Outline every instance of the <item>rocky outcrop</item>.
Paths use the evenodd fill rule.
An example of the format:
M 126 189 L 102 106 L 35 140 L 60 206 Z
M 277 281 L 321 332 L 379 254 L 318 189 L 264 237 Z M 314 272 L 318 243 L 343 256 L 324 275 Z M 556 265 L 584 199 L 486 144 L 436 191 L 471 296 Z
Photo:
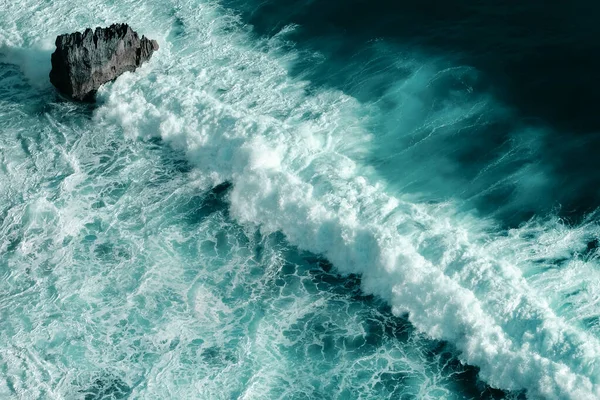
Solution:
M 126 71 L 135 71 L 141 64 L 150 59 L 154 51 L 158 50 L 158 43 L 143 36 L 141 37 L 126 24 L 114 24 L 107 28 L 86 29 L 83 33 L 77 32 L 58 36 L 56 40 L 56 51 L 51 55 L 52 68 L 50 75 L 50 81 L 60 92 L 76 100 L 83 101 L 93 101 L 97 90 L 103 84 L 113 80 Z

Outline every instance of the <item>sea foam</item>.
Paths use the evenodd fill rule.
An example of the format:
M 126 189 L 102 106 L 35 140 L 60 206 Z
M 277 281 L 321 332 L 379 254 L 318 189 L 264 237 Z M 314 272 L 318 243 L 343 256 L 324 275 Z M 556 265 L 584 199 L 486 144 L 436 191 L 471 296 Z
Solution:
M 360 162 L 373 139 L 366 123 L 371 105 L 366 105 L 339 91 L 310 87 L 310 83 L 289 78 L 285 65 L 294 61 L 295 53 L 279 51 L 283 38 L 257 39 L 231 15 L 212 5 L 183 3 L 176 6 L 173 18 L 185 27 L 184 34 L 173 28 L 173 19 L 155 26 L 149 17 L 140 19 L 141 31 L 159 38 L 161 54 L 135 74 L 127 74 L 99 92 L 100 106 L 93 118 L 98 129 L 121 129 L 130 138 L 149 139 L 158 137 L 184 153 L 198 172 L 199 189 L 230 181 L 233 187 L 228 199 L 232 216 L 242 225 L 259 226 L 263 233 L 282 232 L 292 245 L 326 257 L 342 275 L 361 274 L 363 292 L 377 295 L 389 303 L 396 315 L 407 315 L 413 326 L 433 339 L 448 341 L 456 347 L 463 362 L 480 367 L 480 376 L 493 387 L 512 390 L 526 389 L 529 397 L 591 399 L 600 397 L 599 342 L 594 333 L 579 324 L 581 314 L 596 316 L 585 281 L 586 264 L 594 262 L 576 255 L 597 230 L 592 222 L 572 229 L 555 219 L 534 221 L 510 232 L 493 232 L 493 225 L 456 209 L 452 203 L 432 204 L 415 202 L 379 181 L 368 166 Z M 560 251 L 569 257 L 567 269 L 572 279 L 568 284 L 550 267 Z M 94 3 L 92 9 L 101 11 L 97 20 L 108 20 L 114 13 Z M 557 284 L 563 293 L 573 293 L 566 311 L 564 298 L 556 296 Z M 77 18 L 61 22 L 60 27 L 70 29 L 77 25 Z M 155 15 L 165 10 L 154 10 L 148 15 Z M 561 247 L 565 235 L 570 241 Z

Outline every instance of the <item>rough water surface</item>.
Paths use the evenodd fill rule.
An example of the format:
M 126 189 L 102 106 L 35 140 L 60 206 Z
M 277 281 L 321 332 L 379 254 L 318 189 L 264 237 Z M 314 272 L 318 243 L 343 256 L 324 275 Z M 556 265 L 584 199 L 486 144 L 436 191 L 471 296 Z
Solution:
M 595 213 L 582 214 L 569 224 L 553 208 L 554 170 L 536 158 L 554 128 L 549 124 L 530 124 L 483 82 L 476 67 L 383 40 L 366 43 L 346 70 L 333 68 L 337 61 L 327 52 L 291 39 L 302 26 L 286 25 L 267 35 L 252 30 L 232 5 L 209 2 L 27 2 L 1 5 L 0 31 L 0 397 L 8 398 L 122 399 L 127 398 L 435 399 L 512 398 L 591 399 L 600 396 L 598 228 Z M 49 59 L 55 35 L 118 20 L 135 21 L 134 28 L 158 40 L 162 51 L 134 74 L 127 73 L 98 91 L 98 107 L 63 102 L 48 83 Z

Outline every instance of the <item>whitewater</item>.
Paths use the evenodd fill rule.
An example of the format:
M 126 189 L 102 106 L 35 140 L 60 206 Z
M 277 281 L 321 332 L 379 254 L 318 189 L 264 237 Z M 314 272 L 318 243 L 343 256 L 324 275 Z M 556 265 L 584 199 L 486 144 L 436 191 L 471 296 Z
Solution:
M 495 106 L 503 117 L 511 112 L 486 93 L 473 94 L 468 67 L 446 65 L 417 53 L 396 62 L 409 73 L 393 82 L 385 100 L 370 102 L 288 73 L 301 58 L 322 56 L 297 51 L 286 35 L 302 27 L 286 26 L 270 38 L 259 37 L 230 10 L 212 1 L 40 2 L 0 2 L 0 153 L 0 395 L 4 398 L 495 398 L 600 399 L 599 272 L 596 250 L 599 232 L 594 213 L 571 225 L 552 213 L 533 217 L 517 227 L 505 227 L 494 217 L 474 210 L 472 200 L 506 181 L 518 188 L 541 186 L 548 178 L 538 164 L 517 162 L 530 156 L 543 129 L 523 126 L 520 137 L 502 144 L 506 150 L 478 172 L 473 181 L 476 192 L 429 202 L 422 185 L 448 183 L 436 173 L 454 168 L 429 143 L 461 142 L 460 134 L 476 123 L 484 127 L 487 110 Z M 160 51 L 135 74 L 126 74 L 99 90 L 97 107 L 59 101 L 47 79 L 55 35 L 121 21 L 130 22 L 137 31 L 160 41 Z M 423 96 L 449 79 L 462 85 L 425 113 Z M 509 163 L 520 164 L 511 174 L 501 174 Z M 506 208 L 532 201 L 528 194 Z M 374 48 L 387 51 L 384 43 L 374 43 Z

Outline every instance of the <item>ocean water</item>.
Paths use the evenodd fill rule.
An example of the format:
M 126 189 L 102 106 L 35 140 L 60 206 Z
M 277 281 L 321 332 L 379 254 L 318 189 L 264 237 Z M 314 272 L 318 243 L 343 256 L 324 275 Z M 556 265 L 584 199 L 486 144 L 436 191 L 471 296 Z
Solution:
M 131 1 L 0 1 L 0 399 L 600 399 L 600 282 L 598 206 L 596 83 L 594 8 L 579 1 L 557 7 L 535 2 L 511 7 L 495 2 L 421 3 L 251 0 Z M 128 21 L 137 31 L 157 40 L 161 47 L 148 64 L 102 87 L 95 106 L 64 101 L 49 84 L 50 57 L 57 34 Z

